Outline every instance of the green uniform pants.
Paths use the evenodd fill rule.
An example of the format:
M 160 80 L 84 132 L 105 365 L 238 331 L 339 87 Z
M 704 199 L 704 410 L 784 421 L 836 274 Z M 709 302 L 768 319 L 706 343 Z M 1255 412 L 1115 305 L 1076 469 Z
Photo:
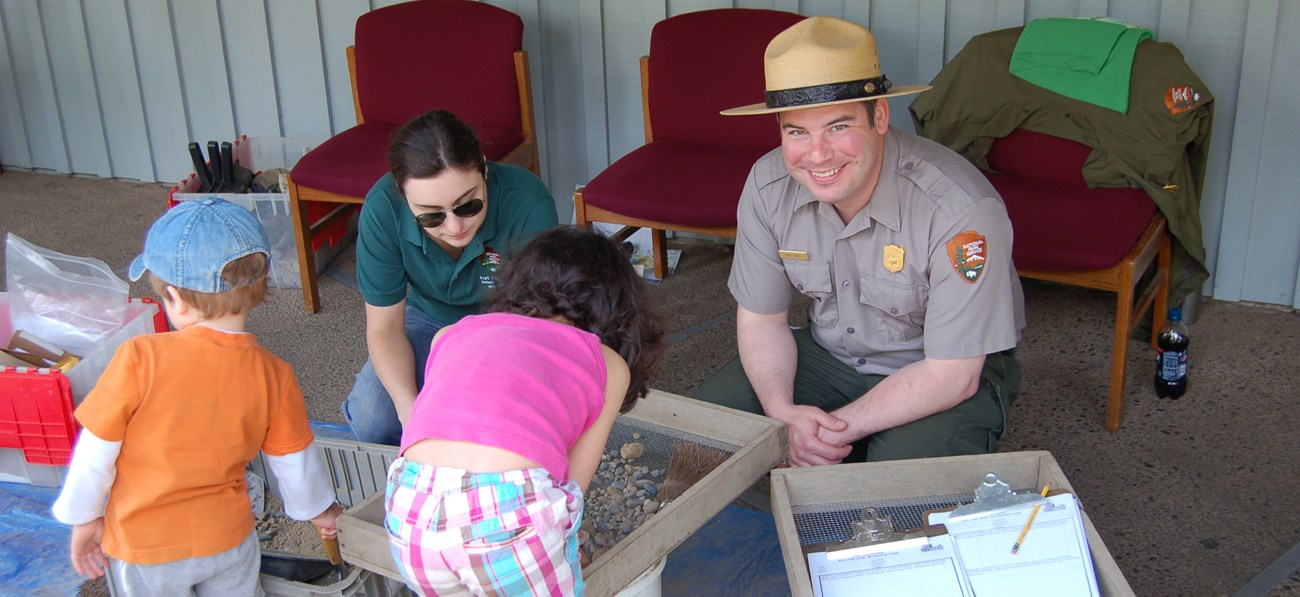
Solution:
M 858 441 L 846 462 L 873 461 L 988 453 L 997 451 L 999 441 L 1006 429 L 1010 405 L 1018 392 L 1021 372 L 1019 363 L 1010 351 L 987 355 L 979 389 L 969 398 L 952 408 L 897 427 L 879 432 Z M 816 343 L 808 329 L 794 329 L 798 352 L 798 361 L 794 385 L 795 404 L 815 406 L 830 412 L 856 400 L 885 378 L 879 375 L 864 375 L 840 361 Z M 739 358 L 735 358 L 702 384 L 695 394 L 696 399 L 756 414 L 764 414 L 761 404 L 747 378 Z

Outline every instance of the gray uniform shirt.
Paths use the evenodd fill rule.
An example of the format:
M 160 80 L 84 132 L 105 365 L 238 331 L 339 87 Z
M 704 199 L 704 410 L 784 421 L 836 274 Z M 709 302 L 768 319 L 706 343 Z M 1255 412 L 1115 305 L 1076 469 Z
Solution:
M 816 201 L 787 171 L 779 148 L 762 157 L 751 170 L 739 202 L 737 239 L 729 288 L 739 304 L 753 313 L 776 313 L 788 310 L 795 289 L 812 299 L 809 316 L 817 343 L 862 374 L 887 375 L 923 358 L 952 359 L 980 356 L 1015 347 L 1025 324 L 1022 290 L 1011 259 L 1012 229 L 1001 198 L 978 170 L 961 157 L 937 143 L 891 128 L 884 139 L 882 173 L 869 204 L 845 226 L 832 206 Z

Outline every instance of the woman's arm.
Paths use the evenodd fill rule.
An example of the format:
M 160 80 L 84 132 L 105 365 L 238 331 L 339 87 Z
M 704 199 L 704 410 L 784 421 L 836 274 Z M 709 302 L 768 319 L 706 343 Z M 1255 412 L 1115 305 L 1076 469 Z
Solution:
M 379 307 L 365 304 L 366 320 L 366 337 L 369 356 L 376 375 L 392 399 L 400 421 L 404 426 L 410 415 L 417 393 L 415 367 L 425 365 L 414 363 L 414 353 L 405 333 L 405 313 L 406 301 L 402 300 L 393 306 Z
M 570 478 L 578 483 L 585 494 L 598 467 L 614 422 L 618 415 L 631 380 L 630 369 L 622 357 L 614 349 L 601 345 L 607 372 L 604 406 L 598 419 L 587 431 L 583 433 L 569 453 Z

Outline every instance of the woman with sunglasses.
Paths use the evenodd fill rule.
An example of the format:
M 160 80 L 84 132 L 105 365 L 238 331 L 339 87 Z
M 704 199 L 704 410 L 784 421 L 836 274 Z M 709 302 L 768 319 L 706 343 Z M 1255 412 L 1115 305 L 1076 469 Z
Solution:
M 423 386 L 424 368 L 435 332 L 465 316 L 478 313 L 481 293 L 495 286 L 495 271 L 511 253 L 538 232 L 558 226 L 554 201 L 544 184 L 529 171 L 512 165 L 487 162 L 472 130 L 449 112 L 435 110 L 412 119 L 396 133 L 389 150 L 390 171 L 368 192 L 360 214 L 356 254 L 358 284 L 365 302 L 368 357 L 342 407 L 343 415 L 360 441 L 397 445 L 419 389 Z

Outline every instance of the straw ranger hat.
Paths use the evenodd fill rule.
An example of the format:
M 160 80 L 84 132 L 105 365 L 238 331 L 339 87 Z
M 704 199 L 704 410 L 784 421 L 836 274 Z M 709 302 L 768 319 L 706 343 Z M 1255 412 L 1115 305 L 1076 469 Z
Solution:
M 762 114 L 885 98 L 917 93 L 932 88 L 928 85 L 896 87 L 881 73 L 874 36 L 866 29 L 851 22 L 835 18 L 818 16 L 805 19 L 779 34 L 768 44 L 764 56 L 764 65 L 766 85 L 765 102 L 725 110 L 720 113 L 727 116 Z

